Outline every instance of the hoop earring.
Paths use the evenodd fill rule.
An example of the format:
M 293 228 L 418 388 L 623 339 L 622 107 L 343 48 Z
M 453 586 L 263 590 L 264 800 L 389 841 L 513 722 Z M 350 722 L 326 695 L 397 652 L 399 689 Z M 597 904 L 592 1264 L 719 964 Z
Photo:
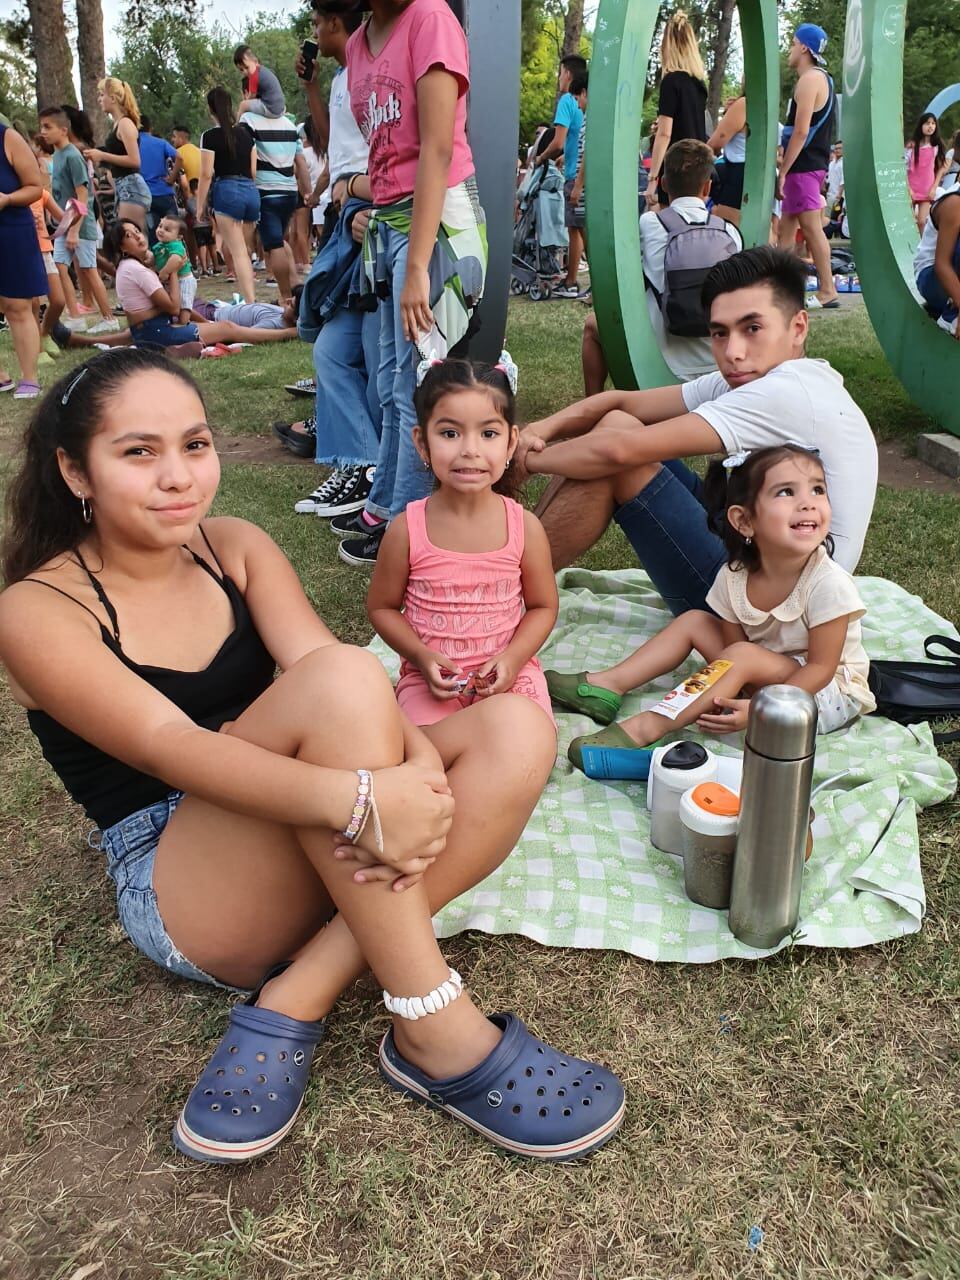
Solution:
M 82 518 L 85 524 L 90 525 L 93 521 L 93 513 L 92 504 L 87 496 L 78 493 L 77 495 L 80 500 Z

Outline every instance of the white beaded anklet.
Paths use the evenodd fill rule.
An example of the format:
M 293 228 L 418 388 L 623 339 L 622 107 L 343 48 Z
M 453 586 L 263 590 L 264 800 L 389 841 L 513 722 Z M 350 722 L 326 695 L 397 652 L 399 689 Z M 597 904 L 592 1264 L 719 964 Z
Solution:
M 417 1020 L 431 1014 L 438 1013 L 462 994 L 463 986 L 461 975 L 451 968 L 449 972 L 449 978 L 428 994 L 421 997 L 394 997 L 384 989 L 383 996 L 384 1003 L 389 1012 L 407 1020 Z

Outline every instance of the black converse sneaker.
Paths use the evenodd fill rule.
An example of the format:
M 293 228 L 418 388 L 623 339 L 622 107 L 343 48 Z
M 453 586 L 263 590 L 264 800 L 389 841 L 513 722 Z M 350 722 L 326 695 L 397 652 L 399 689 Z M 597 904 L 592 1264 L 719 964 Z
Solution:
M 343 485 L 339 492 L 324 505 L 318 505 L 314 513 L 321 518 L 347 515 L 362 510 L 372 489 L 376 467 L 372 466 L 363 466 L 344 470 L 341 474 L 345 477 Z
M 381 543 L 388 524 L 384 523 L 370 530 L 365 536 L 361 536 L 341 542 L 338 551 L 339 558 L 349 564 L 361 567 L 371 567 L 375 564 Z
M 295 503 L 294 512 L 301 514 L 318 514 L 318 507 L 325 507 L 338 496 L 341 491 L 352 481 L 355 468 L 348 469 L 336 469 L 330 473 L 327 479 L 306 498 Z

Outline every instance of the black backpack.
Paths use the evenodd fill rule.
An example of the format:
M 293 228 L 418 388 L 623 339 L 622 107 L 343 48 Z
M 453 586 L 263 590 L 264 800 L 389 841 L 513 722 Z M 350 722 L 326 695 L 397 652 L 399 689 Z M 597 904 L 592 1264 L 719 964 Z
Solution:
M 933 662 L 870 661 L 869 685 L 877 702 L 877 713 L 903 724 L 960 716 L 960 643 L 948 637 L 933 634 L 924 641 L 925 653 Z M 936 744 L 960 741 L 960 730 L 951 732 L 933 733 Z M 946 654 L 932 652 L 935 646 L 947 650 Z
M 701 303 L 701 291 L 705 279 L 712 266 L 737 252 L 735 243 L 727 232 L 724 221 L 711 213 L 705 222 L 689 223 L 679 212 L 668 207 L 657 215 L 668 236 L 664 259 L 664 289 L 658 300 L 666 329 L 671 334 L 687 337 L 705 337 L 709 334 L 708 318 Z

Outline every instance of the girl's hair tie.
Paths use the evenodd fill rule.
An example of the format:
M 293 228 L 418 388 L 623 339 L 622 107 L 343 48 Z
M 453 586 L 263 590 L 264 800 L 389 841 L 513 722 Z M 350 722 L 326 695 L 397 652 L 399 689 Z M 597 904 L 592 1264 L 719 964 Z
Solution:
M 494 368 L 506 377 L 512 393 L 516 397 L 518 382 L 518 368 L 507 350 L 502 350 L 499 361 L 495 364 Z
M 728 473 L 741 466 L 747 461 L 750 455 L 751 450 L 741 450 L 725 457 L 722 462 L 722 467 Z
M 430 370 L 444 362 L 433 352 L 430 357 L 420 361 L 417 367 L 416 378 L 416 386 L 420 387 Z

